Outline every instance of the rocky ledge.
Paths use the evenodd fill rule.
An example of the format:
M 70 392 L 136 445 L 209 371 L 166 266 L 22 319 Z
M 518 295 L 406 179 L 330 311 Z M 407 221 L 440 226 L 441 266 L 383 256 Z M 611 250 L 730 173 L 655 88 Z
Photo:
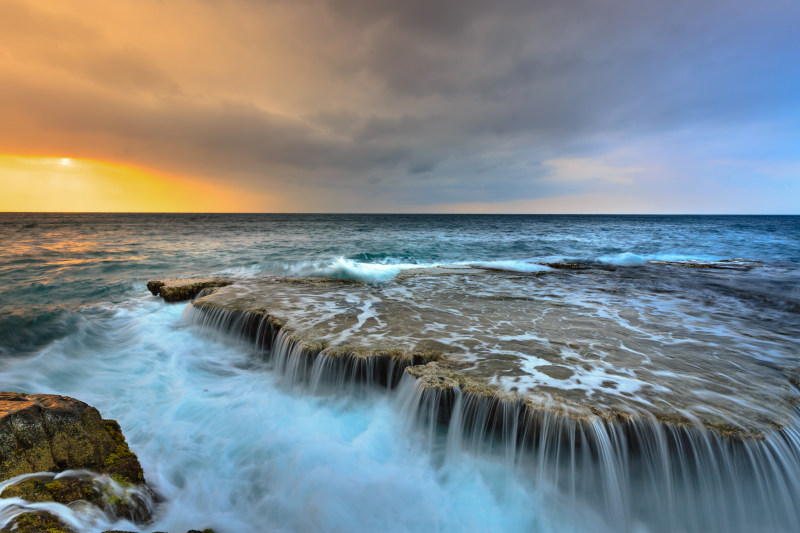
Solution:
M 315 278 L 298 279 L 274 277 L 231 281 L 194 299 L 187 318 L 197 324 L 249 337 L 267 353 L 304 359 L 276 365 L 309 372 L 321 357 L 327 373 L 394 386 L 404 374 L 416 377 L 418 386 L 446 400 L 456 389 L 474 398 L 524 405 L 526 412 L 557 414 L 589 425 L 596 420 L 610 424 L 652 419 L 672 427 L 701 425 L 723 437 L 757 438 L 793 424 L 800 396 L 787 377 L 793 374 L 789 356 L 770 366 L 751 354 L 756 350 L 788 351 L 792 347 L 761 332 L 741 336 L 725 335 L 721 328 L 698 331 L 694 318 L 677 312 L 667 315 L 658 300 L 634 304 L 619 298 L 606 299 L 579 271 L 563 270 L 543 284 L 537 276 L 472 267 L 437 267 L 404 271 L 388 284 L 367 284 L 344 280 Z M 162 281 L 176 292 L 196 294 L 199 278 Z M 577 301 L 575 292 L 585 291 Z
M 154 296 L 161 296 L 167 302 L 176 302 L 190 300 L 196 297 L 199 293 L 205 289 L 220 287 L 232 284 L 232 280 L 216 277 L 200 277 L 196 278 L 169 279 L 161 280 L 152 280 L 147 283 L 147 287 Z
M 85 502 L 103 510 L 106 515 L 140 524 L 150 523 L 154 493 L 146 486 L 144 473 L 136 455 L 130 450 L 117 422 L 102 418 L 97 409 L 76 399 L 58 395 L 0 392 L 0 497 L 8 503 L 0 514 L 0 531 L 66 533 L 75 531 L 55 515 L 45 511 L 40 504 L 51 502 L 73 506 L 78 502 Z

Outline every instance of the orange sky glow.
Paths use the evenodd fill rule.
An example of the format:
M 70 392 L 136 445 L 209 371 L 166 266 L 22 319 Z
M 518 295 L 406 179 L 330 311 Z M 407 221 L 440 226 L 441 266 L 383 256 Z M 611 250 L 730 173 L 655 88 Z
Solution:
M 617 10 L 597 2 L 446 2 L 366 0 L 296 2 L 236 0 L 215 2 L 143 0 L 96 1 L 0 0 L 0 211 L 359 212 L 624 213 L 796 213 L 800 207 L 800 160 L 797 150 L 800 78 L 796 73 L 800 4 L 786 0 L 732 9 L 723 3 L 621 1 Z
M 273 199 L 265 195 L 248 193 L 184 178 L 170 176 L 124 165 L 91 160 L 52 156 L 22 156 L 0 155 L 0 184 L 4 193 L 0 198 L 0 211 L 34 212 L 38 211 L 53 212 L 211 212 L 258 211 L 269 205 L 277 206 Z

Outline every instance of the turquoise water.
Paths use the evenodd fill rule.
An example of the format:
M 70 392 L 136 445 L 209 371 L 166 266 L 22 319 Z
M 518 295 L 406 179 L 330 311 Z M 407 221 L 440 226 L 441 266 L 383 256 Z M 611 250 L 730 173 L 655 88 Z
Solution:
M 550 269 L 557 263 L 572 262 L 601 267 L 581 278 L 581 291 L 591 287 L 598 302 L 611 293 L 631 300 L 656 298 L 666 306 L 695 305 L 708 309 L 708 328 L 732 320 L 743 334 L 765 330 L 782 337 L 781 353 L 753 355 L 776 360 L 800 353 L 800 217 L 258 215 L 0 214 L 0 390 L 72 395 L 98 407 L 104 416 L 118 419 L 149 480 L 165 500 L 157 511 L 157 521 L 141 531 L 214 527 L 218 532 L 235 531 L 620 531 L 620 525 L 600 519 L 590 503 L 580 509 L 542 481 L 528 479 L 491 454 L 442 455 L 404 417 L 392 392 L 368 391 L 321 396 L 286 387 L 265 362 L 252 357 L 250 347 L 235 340 L 209 336 L 182 321 L 185 304 L 168 305 L 149 295 L 144 286 L 148 279 L 216 273 L 244 277 L 264 275 L 326 276 L 389 284 L 399 271 L 419 265 L 472 264 L 525 272 Z M 658 531 L 660 526 L 640 517 L 620 522 L 633 531 Z M 575 281 L 552 276 L 545 279 L 561 292 Z M 101 531 L 108 523 L 85 523 L 86 531 Z M 709 267 L 715 268 L 673 268 L 664 263 Z

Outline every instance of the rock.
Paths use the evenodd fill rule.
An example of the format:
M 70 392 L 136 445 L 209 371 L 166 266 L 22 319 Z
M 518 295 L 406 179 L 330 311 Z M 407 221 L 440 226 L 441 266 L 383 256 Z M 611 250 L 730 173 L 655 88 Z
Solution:
M 420 385 L 435 392 L 454 388 L 496 402 L 522 402 L 532 410 L 564 416 L 578 423 L 599 419 L 613 424 L 620 419 L 657 420 L 668 427 L 700 425 L 723 437 L 758 439 L 793 424 L 800 394 L 791 382 L 800 382 L 800 366 L 786 341 L 776 343 L 781 362 L 769 368 L 732 335 L 708 331 L 700 335 L 686 320 L 665 327 L 655 302 L 647 310 L 635 308 L 620 298 L 611 312 L 602 311 L 601 298 L 585 305 L 558 299 L 557 283 L 541 283 L 530 276 L 512 272 L 465 267 L 411 269 L 399 273 L 390 284 L 353 283 L 334 279 L 265 277 L 239 280 L 193 300 L 186 317 L 191 323 L 252 339 L 265 356 L 292 359 L 286 368 L 310 370 L 320 357 L 332 381 L 344 377 L 395 387 L 406 373 L 420 379 Z M 561 270 L 581 270 L 585 264 L 548 264 Z M 714 358 L 703 350 L 713 336 Z M 547 276 L 577 278 L 570 273 L 551 273 Z M 450 402 L 450 392 L 438 396 Z
M 130 450 L 117 422 L 113 420 L 103 420 L 98 411 L 84 402 L 64 396 L 50 395 L 28 395 L 16 393 L 2 392 L 0 396 L 0 479 L 6 479 L 22 474 L 48 471 L 55 472 L 71 469 L 85 469 L 100 473 L 106 473 L 118 480 L 133 484 L 145 483 L 144 474 L 136 456 Z
M 52 501 L 65 504 L 82 499 L 91 502 L 98 497 L 91 486 L 81 482 L 80 479 L 67 478 L 56 480 L 27 479 L 10 486 L 2 493 L 2 498 L 21 497 L 30 503 Z
M 4 532 L 25 533 L 73 533 L 73 530 L 67 526 L 52 514 L 45 512 L 38 512 L 34 513 L 27 513 L 20 516 L 14 521 L 14 528 L 4 528 L 0 531 Z
M 147 283 L 147 287 L 154 296 L 161 296 L 165 302 L 176 302 L 193 299 L 202 291 L 205 289 L 215 288 L 230 285 L 233 281 L 222 278 L 216 277 L 204 277 L 200 278 L 180 278 L 160 280 L 152 280 Z
M 46 475 L 22 480 L 8 487 L 0 494 L 2 498 L 18 497 L 28 502 L 54 502 L 66 504 L 82 500 L 102 508 L 109 514 L 138 522 L 150 521 L 149 503 L 151 494 L 144 484 L 145 478 L 137 457 L 129 448 L 117 422 L 113 420 L 104 420 L 96 409 L 76 399 L 55 395 L 30 395 L 0 391 L 0 481 L 25 474 L 71 470 L 88 471 L 109 476 L 99 479 L 96 475 L 84 472 L 55 477 Z M 48 513 L 35 512 L 22 514 L 14 520 L 15 531 L 71 531 L 55 517 Z

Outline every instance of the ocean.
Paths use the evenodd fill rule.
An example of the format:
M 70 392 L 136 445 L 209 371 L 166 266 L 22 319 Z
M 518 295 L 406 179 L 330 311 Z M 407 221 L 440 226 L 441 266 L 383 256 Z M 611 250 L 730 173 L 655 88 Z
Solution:
M 149 481 L 161 497 L 154 523 L 139 527 L 95 514 L 82 518 L 85 531 L 110 529 L 181 531 L 212 526 L 217 533 L 247 531 L 487 531 L 594 532 L 629 531 L 796 531 L 800 526 L 800 435 L 796 410 L 800 369 L 800 216 L 606 216 L 218 214 L 30 214 L 0 213 L 0 390 L 71 395 L 98 408 L 104 417 L 118 420 Z M 396 387 L 365 386 L 318 389 L 288 375 L 246 339 L 193 318 L 189 303 L 168 304 L 146 291 L 147 280 L 215 274 L 245 281 L 269 276 L 355 280 L 371 294 L 402 301 L 403 309 L 426 308 L 450 313 L 464 302 L 452 280 L 407 277 L 418 269 L 472 269 L 487 274 L 469 278 L 468 297 L 512 302 L 496 311 L 477 313 L 437 333 L 477 367 L 494 358 L 525 368 L 525 373 L 500 371 L 492 382 L 509 390 L 579 394 L 584 401 L 625 401 L 646 419 L 665 408 L 658 401 L 699 422 L 691 442 L 676 453 L 630 450 L 604 460 L 601 446 L 588 444 L 599 465 L 583 490 L 572 463 L 551 459 L 544 437 L 509 455 L 507 443 L 465 434 L 456 436 L 445 426 L 419 416 L 410 378 Z M 736 449 L 703 428 L 705 417 L 742 427 L 767 421 L 778 429 Z M 520 331 L 500 331 L 506 319 L 533 316 Z M 555 378 L 551 358 L 562 358 L 571 375 Z M 576 437 L 559 451 L 576 454 Z M 666 437 L 642 439 L 656 447 L 670 439 Z M 699 456 L 688 475 L 681 467 Z

